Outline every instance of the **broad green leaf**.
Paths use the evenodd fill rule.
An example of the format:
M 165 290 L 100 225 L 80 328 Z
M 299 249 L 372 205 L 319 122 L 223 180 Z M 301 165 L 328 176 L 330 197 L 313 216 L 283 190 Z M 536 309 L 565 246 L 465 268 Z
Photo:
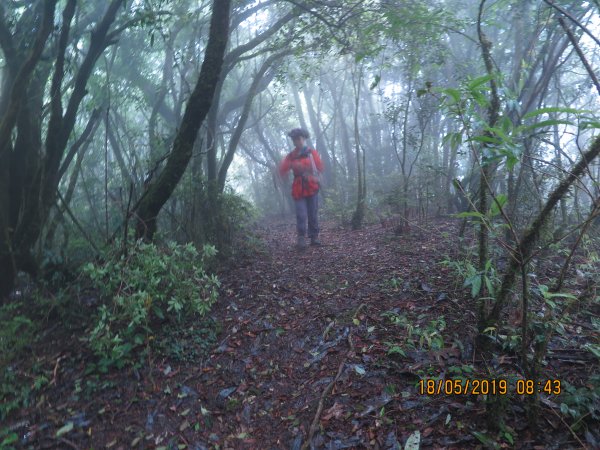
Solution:
M 554 119 L 550 119 L 552 120 L 547 120 L 543 121 L 527 126 L 523 128 L 523 131 L 530 131 L 534 130 L 538 128 L 544 128 L 549 127 L 555 125 L 572 125 L 572 122 L 566 120 Z
M 441 92 L 449 96 L 457 103 L 459 102 L 461 98 L 461 94 L 459 90 L 452 88 L 446 88 L 441 90 Z
M 600 128 L 600 121 L 583 121 L 580 123 L 580 127 L 582 130 L 594 128 Z
M 376 88 L 379 84 L 381 79 L 381 76 L 377 74 L 374 79 L 372 83 L 371 84 L 369 89 L 372 90 Z
M 55 436 L 58 437 L 59 437 L 72 431 L 74 427 L 74 426 L 73 422 L 69 422 L 66 424 L 57 431 Z
M 541 108 L 530 112 L 524 115 L 522 119 L 527 119 L 533 117 L 544 114 L 553 113 L 579 114 L 590 112 L 586 110 L 581 110 L 573 108 L 553 107 L 548 107 L 546 108 Z
M 600 358 L 600 346 L 591 344 L 587 344 L 583 346 L 586 349 L 596 356 L 596 357 Z
M 476 142 L 488 143 L 498 145 L 502 142 L 498 139 L 490 136 L 483 135 L 479 135 L 473 137 L 468 140 Z
M 480 432 L 475 431 L 471 433 L 487 448 L 490 448 L 494 449 L 499 448 L 499 445 L 492 439 L 485 434 Z
M 489 101 L 487 97 L 481 93 L 477 91 L 472 91 L 471 94 L 473 98 L 480 107 L 486 107 L 489 103 Z
M 492 200 L 492 202 L 490 210 L 490 215 L 493 217 L 498 216 L 500 213 L 500 208 L 504 206 L 507 202 L 508 198 L 505 194 L 500 194 L 496 196 L 496 201 Z
M 472 298 L 476 298 L 479 293 L 481 289 L 481 282 L 482 284 L 481 276 L 477 275 L 476 278 L 475 276 L 471 285 L 471 294 Z
M 508 116 L 504 116 L 501 121 L 501 124 L 500 124 L 503 131 L 507 134 L 508 134 L 512 131 L 513 127 L 513 123 L 512 122 Z
M 467 89 L 472 90 L 492 80 L 495 77 L 492 75 L 485 75 L 474 79 L 467 84 Z

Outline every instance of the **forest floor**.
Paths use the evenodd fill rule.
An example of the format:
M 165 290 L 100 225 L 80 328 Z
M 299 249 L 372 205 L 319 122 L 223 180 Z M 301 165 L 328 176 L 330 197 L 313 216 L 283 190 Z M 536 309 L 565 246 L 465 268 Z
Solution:
M 515 394 L 515 378 L 508 379 L 508 395 L 500 398 L 505 422 L 500 431 L 490 429 L 483 395 L 429 395 L 420 393 L 419 381 L 437 377 L 487 379 L 517 373 L 518 362 L 514 355 L 488 360 L 473 352 L 475 306 L 453 271 L 441 261 L 457 257 L 457 223 L 443 220 L 399 236 L 390 228 L 371 226 L 356 232 L 325 223 L 321 237 L 324 245 L 299 252 L 293 248 L 294 226 L 289 220 L 266 224 L 259 230 L 255 253 L 236 260 L 228 270 L 220 273 L 221 295 L 210 314 L 219 329 L 208 348 L 198 334 L 188 333 L 180 343 L 178 358 L 152 354 L 145 369 L 116 371 L 98 378 L 86 373 L 86 359 L 75 337 L 63 344 L 49 338 L 35 350 L 39 364 L 51 367 L 52 379 L 36 403 L 11 415 L 10 428 L 20 435 L 22 445 L 37 448 L 83 448 L 304 449 L 310 435 L 313 449 L 367 448 L 380 449 L 425 448 L 580 448 L 582 444 L 555 411 L 560 401 L 542 393 L 539 432 L 528 427 L 524 412 L 524 397 Z M 596 368 L 575 348 L 569 357 L 548 365 L 546 377 L 579 380 Z M 588 443 L 600 437 L 588 431 Z

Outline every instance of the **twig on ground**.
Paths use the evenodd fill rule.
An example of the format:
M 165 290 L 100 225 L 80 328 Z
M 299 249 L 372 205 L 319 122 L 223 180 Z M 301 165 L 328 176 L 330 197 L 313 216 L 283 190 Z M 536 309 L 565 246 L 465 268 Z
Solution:
M 335 324 L 335 320 L 332 320 L 327 326 L 324 331 L 322 337 L 323 340 L 326 340 L 328 335 L 331 330 L 331 329 Z
M 581 440 L 574 431 L 572 427 L 567 424 L 565 420 L 554 410 L 554 408 L 549 407 L 549 408 L 560 420 L 567 428 L 573 436 L 578 442 L 581 446 L 581 448 L 586 449 L 588 448 Z
M 58 357 L 56 361 L 55 366 L 53 370 L 53 378 L 49 384 L 52 385 L 56 384 L 59 366 L 60 361 L 65 358 L 64 354 L 63 356 Z
M 353 316 L 353 319 L 357 317 L 363 309 L 365 309 L 367 305 L 365 303 L 361 303 L 355 312 Z
M 347 359 L 347 355 L 341 362 L 337 372 L 336 376 L 328 385 L 323 392 L 320 399 L 317 410 L 314 417 L 311 425 L 309 431 L 307 439 L 301 448 L 301 450 L 306 450 L 309 448 L 318 427 L 325 400 L 342 374 L 344 366 Z

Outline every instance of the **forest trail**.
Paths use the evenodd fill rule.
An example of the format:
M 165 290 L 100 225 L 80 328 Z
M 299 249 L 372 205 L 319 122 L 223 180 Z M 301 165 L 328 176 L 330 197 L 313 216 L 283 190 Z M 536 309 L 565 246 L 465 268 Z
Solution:
M 449 358 L 458 364 L 459 350 L 430 352 L 424 347 L 406 351 L 409 363 L 402 363 L 388 356 L 386 347 L 399 340 L 403 331 L 382 314 L 389 312 L 407 316 L 414 326 L 448 314 L 463 317 L 459 307 L 449 299 L 446 271 L 437 264 L 449 249 L 448 243 L 436 233 L 418 233 L 396 237 L 392 230 L 374 226 L 356 232 L 326 225 L 321 235 L 325 247 L 309 247 L 304 253 L 294 250 L 294 225 L 290 223 L 269 224 L 262 232 L 267 248 L 249 263 L 223 276 L 223 295 L 215 311 L 217 320 L 223 324 L 220 345 L 199 369 L 202 375 L 193 378 L 206 407 L 214 416 L 207 444 L 218 443 L 225 448 L 302 448 L 321 405 L 313 442 L 316 448 L 400 448 L 414 429 L 423 432 L 422 444 L 439 446 L 458 445 L 474 439 L 469 435 L 456 439 L 442 425 L 439 435 L 432 427 L 439 418 L 441 426 L 450 410 L 416 392 L 417 371 L 428 366 L 430 357 L 443 366 Z
M 53 378 L 37 404 L 23 410 L 10 427 L 28 443 L 43 448 L 261 449 L 304 449 L 311 435 L 314 449 L 368 448 L 373 449 L 419 448 L 405 445 L 419 433 L 420 448 L 477 448 L 486 437 L 485 405 L 477 396 L 420 395 L 419 380 L 437 377 L 486 377 L 488 361 L 473 358 L 474 315 L 472 302 L 449 268 L 439 263 L 457 251 L 449 236 L 456 236 L 456 222 L 439 220 L 426 229 L 413 227 L 410 233 L 395 236 L 393 229 L 374 225 L 355 232 L 326 223 L 320 237 L 326 245 L 299 252 L 294 249 L 294 224 L 288 221 L 264 224 L 250 245 L 258 251 L 228 263 L 229 270 L 220 273 L 221 295 L 210 314 L 219 329 L 215 340 L 200 339 L 207 321 L 190 322 L 187 337 L 177 343 L 180 357 L 169 356 L 163 351 L 154 350 L 141 369 L 114 371 L 101 377 L 86 370 L 93 357 L 83 352 L 74 337 L 61 343 L 45 340 L 47 361 L 53 368 Z M 557 422 L 553 432 L 538 436 L 528 430 L 522 408 L 515 407 L 506 419 L 521 448 L 543 448 L 551 440 L 564 448 L 578 447 Z M 517 357 L 504 355 L 498 364 L 514 367 Z

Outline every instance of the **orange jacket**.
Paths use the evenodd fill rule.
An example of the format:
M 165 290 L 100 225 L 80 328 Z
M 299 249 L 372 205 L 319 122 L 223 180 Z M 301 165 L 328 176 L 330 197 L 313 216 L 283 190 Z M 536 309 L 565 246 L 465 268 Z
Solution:
M 295 149 L 289 153 L 281 163 L 279 167 L 279 171 L 282 177 L 291 169 L 294 175 L 294 180 L 292 186 L 292 198 L 297 199 L 311 196 L 315 194 L 319 191 L 318 173 L 313 173 L 313 169 L 309 154 L 312 154 L 315 165 L 318 172 L 323 172 L 323 164 L 316 150 L 308 148 L 305 152 Z

